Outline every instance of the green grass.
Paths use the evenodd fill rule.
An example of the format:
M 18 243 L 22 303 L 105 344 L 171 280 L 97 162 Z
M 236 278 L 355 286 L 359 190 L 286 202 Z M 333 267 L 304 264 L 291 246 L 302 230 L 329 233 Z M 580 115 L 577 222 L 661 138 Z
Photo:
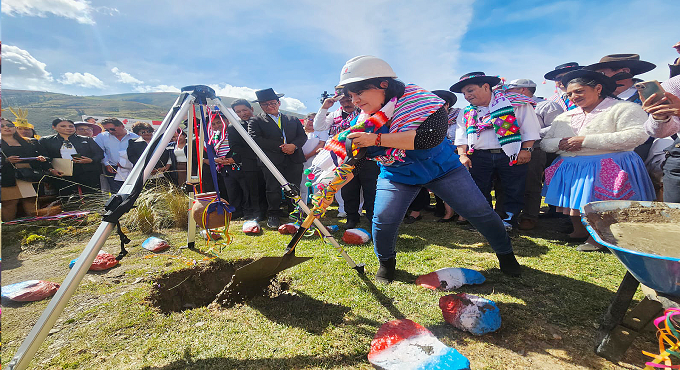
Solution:
M 444 343 L 457 349 L 471 360 L 473 369 L 617 369 L 624 368 L 594 356 L 592 342 L 599 321 L 626 270 L 612 255 L 581 253 L 559 240 L 558 221 L 542 221 L 541 230 L 513 237 L 514 249 L 525 271 L 521 279 L 506 278 L 498 269 L 494 253 L 478 233 L 453 224 L 437 224 L 427 212 L 423 221 L 401 227 L 397 245 L 397 281 L 388 286 L 376 284 L 373 277 L 378 265 L 371 245 L 343 246 L 356 262 L 366 264 L 366 275 L 359 275 L 319 237 L 302 239 L 296 254 L 314 258 L 278 275 L 289 280 L 295 297 L 288 301 L 260 297 L 227 309 L 197 308 L 165 315 L 146 303 L 155 276 L 188 267 L 187 262 L 206 263 L 204 254 L 179 247 L 185 243 L 185 230 L 165 228 L 155 235 L 166 238 L 174 247 L 150 259 L 140 246 L 146 235 L 132 232 L 133 245 L 119 267 L 104 273 L 88 273 L 54 327 L 60 330 L 49 336 L 30 365 L 36 369 L 370 369 L 366 356 L 374 334 L 383 323 L 396 318 L 409 318 L 430 329 Z M 483 285 L 465 286 L 455 291 L 479 295 L 497 302 L 503 321 L 500 331 L 479 337 L 458 330 L 444 322 L 437 302 L 446 292 L 433 292 L 413 284 L 417 276 L 444 267 L 466 267 L 481 271 L 488 279 Z M 83 228 L 88 230 L 97 225 L 82 225 L 79 235 L 61 238 L 56 248 L 27 252 L 9 237 L 26 227 L 3 227 L 3 285 L 33 278 L 63 281 L 69 260 L 78 256 L 85 244 Z M 281 255 L 290 237 L 268 230 L 256 237 L 241 234 L 241 222 L 230 226 L 234 241 L 219 253 L 221 259 L 232 260 Z M 3 306 L 3 366 L 9 361 L 48 301 Z M 623 361 L 640 366 L 645 361 L 639 350 L 656 351 L 653 333 L 648 333 L 633 344 Z M 118 239 L 111 235 L 104 249 L 116 255 Z M 343 223 L 332 217 L 326 217 L 324 224 Z M 202 251 L 208 251 L 204 241 L 197 242 Z

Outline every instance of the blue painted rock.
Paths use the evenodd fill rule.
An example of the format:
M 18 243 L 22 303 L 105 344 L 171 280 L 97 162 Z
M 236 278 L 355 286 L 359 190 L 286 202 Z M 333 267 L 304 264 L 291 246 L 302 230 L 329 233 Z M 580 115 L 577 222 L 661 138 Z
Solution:
M 164 250 L 170 247 L 170 246 L 167 241 L 164 240 L 156 237 L 148 237 L 142 244 L 143 248 L 153 252 L 159 252 Z
M 439 305 L 445 320 L 456 328 L 469 332 L 476 335 L 481 335 L 495 331 L 499 329 L 501 325 L 501 319 L 499 310 L 494 302 L 484 298 L 469 294 L 462 293 L 447 295 L 440 298 Z
M 485 281 L 485 277 L 477 271 L 464 268 L 443 268 L 427 274 L 419 276 L 416 280 L 416 284 L 433 290 L 439 289 L 445 291 L 449 291 L 460 287 L 467 284 L 480 284 Z
M 375 335 L 371 345 L 371 349 L 368 358 L 369 362 L 378 369 L 393 370 L 440 369 L 461 370 L 470 368 L 470 361 L 455 349 L 448 347 L 441 342 L 426 328 L 408 319 L 390 321 L 382 325 Z

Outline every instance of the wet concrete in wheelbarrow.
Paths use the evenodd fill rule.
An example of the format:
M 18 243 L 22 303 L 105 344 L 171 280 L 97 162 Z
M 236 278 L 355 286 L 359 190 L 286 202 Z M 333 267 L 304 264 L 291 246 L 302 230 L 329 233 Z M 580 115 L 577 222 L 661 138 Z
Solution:
M 671 208 L 660 202 L 653 207 L 644 207 L 634 203 L 628 208 L 591 214 L 587 216 L 589 222 L 596 230 L 603 240 L 616 246 L 630 250 L 661 256 L 676 258 L 680 258 L 680 213 L 680 209 Z
M 163 274 L 152 280 L 152 291 L 147 298 L 148 304 L 166 314 L 207 306 L 211 308 L 226 308 L 238 303 L 241 303 L 258 296 L 277 298 L 288 295 L 289 281 L 277 277 L 250 283 L 230 284 L 235 270 L 253 261 L 251 260 L 228 261 L 217 259 L 206 264 Z M 219 295 L 221 299 L 215 299 Z

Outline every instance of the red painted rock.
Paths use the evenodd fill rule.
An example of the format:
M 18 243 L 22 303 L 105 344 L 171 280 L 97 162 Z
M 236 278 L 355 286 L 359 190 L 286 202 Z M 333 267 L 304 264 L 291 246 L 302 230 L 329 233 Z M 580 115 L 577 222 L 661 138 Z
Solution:
M 55 294 L 59 288 L 60 284 L 47 281 L 37 280 L 30 280 L 18 283 L 17 283 L 2 287 L 2 297 L 8 299 L 21 302 L 38 301 L 49 297 Z
M 356 228 L 352 229 L 349 229 L 344 232 L 342 239 L 345 243 L 350 244 L 359 245 L 367 243 L 371 239 L 371 235 L 367 230 L 360 228 Z
M 261 230 L 260 226 L 257 222 L 253 220 L 250 220 L 243 223 L 242 231 L 246 234 L 253 235 L 260 234 L 262 230 Z
M 278 229 L 279 233 L 284 235 L 295 234 L 299 228 L 296 224 L 292 223 L 288 223 L 286 224 L 280 225 Z
M 169 248 L 170 246 L 168 242 L 162 239 L 155 237 L 148 237 L 142 244 L 143 248 L 153 252 L 159 252 Z
M 448 347 L 441 342 L 426 328 L 408 319 L 390 321 L 382 325 L 374 337 L 368 357 L 369 362 L 376 368 L 386 370 L 449 369 L 456 370 L 469 369 L 470 365 L 469 361 L 455 349 Z
M 460 287 L 467 284 L 482 284 L 485 280 L 483 275 L 477 271 L 463 268 L 444 268 L 435 271 L 428 274 L 419 276 L 416 280 L 415 284 L 434 290 L 439 289 L 445 291 L 449 291 Z

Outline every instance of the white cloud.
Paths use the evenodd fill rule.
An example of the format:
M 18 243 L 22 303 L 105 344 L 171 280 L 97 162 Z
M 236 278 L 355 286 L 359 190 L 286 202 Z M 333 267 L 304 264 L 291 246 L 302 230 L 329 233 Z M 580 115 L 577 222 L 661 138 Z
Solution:
M 251 101 L 256 99 L 255 89 L 247 87 L 239 87 L 228 84 L 224 84 L 224 86 L 216 85 L 208 85 L 214 89 L 217 96 L 220 96 L 236 98 L 242 98 Z M 298 99 L 285 96 L 281 98 L 281 108 L 284 110 L 302 113 L 306 111 L 306 107 L 304 103 Z
M 76 85 L 81 87 L 90 88 L 97 88 L 102 89 L 107 86 L 99 79 L 95 76 L 87 72 L 83 74 L 77 73 L 66 72 L 61 79 L 57 81 L 66 85 Z
M 23 16 L 31 16 L 46 17 L 49 13 L 57 16 L 75 20 L 79 23 L 86 24 L 96 24 L 91 16 L 93 9 L 89 1 L 85 0 L 2 0 L 1 8 L 3 13 L 12 16 L 18 15 Z
M 110 70 L 117 76 L 119 82 L 126 83 L 124 84 L 128 84 L 139 85 L 144 83 L 140 80 L 134 77 L 128 73 L 120 71 L 117 67 L 115 67 Z
M 51 73 L 46 70 L 46 64 L 38 60 L 27 51 L 12 45 L 2 45 L 2 62 L 4 69 L 4 76 L 3 87 L 20 89 L 43 90 L 47 89 L 53 80 Z
M 174 86 L 161 84 L 162 85 L 153 86 L 149 86 L 143 85 L 135 87 L 135 91 L 142 93 L 153 92 L 167 92 L 180 93 L 180 89 Z

